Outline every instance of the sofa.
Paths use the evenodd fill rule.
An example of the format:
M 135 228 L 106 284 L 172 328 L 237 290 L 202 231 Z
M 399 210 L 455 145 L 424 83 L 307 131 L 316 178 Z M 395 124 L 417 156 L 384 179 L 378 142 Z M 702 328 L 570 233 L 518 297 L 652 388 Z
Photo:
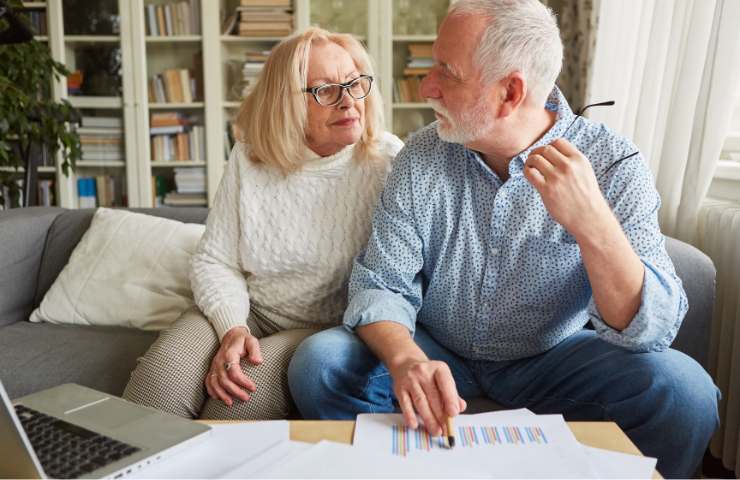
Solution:
M 33 207 L 0 212 L 0 377 L 10 397 L 15 398 L 46 388 L 69 382 L 76 383 L 116 395 L 121 394 L 136 363 L 136 359 L 144 354 L 157 336 L 157 332 L 120 328 L 30 323 L 28 319 L 67 262 L 71 253 L 89 226 L 94 213 L 93 209 L 71 210 L 60 208 Z M 706 368 L 710 326 L 714 296 L 715 269 L 710 259 L 696 248 L 672 238 L 666 238 L 666 246 L 686 290 L 690 307 L 686 318 L 672 347 L 689 355 Z M 157 209 L 130 209 L 137 212 L 193 223 L 204 223 L 209 211 L 204 208 L 161 208 Z M 487 410 L 492 405 L 483 399 L 469 399 L 469 412 Z

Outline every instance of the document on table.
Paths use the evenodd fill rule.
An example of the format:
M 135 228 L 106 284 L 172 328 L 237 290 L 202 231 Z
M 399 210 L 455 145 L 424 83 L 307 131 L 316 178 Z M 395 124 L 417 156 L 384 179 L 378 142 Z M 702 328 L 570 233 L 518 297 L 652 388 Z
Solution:
M 592 467 L 597 471 L 600 478 L 609 479 L 651 479 L 657 462 L 656 458 L 628 454 L 586 446 L 584 447 Z
M 255 473 L 254 477 L 275 479 L 290 478 L 319 478 L 336 479 L 369 478 L 407 478 L 411 479 L 428 478 L 489 478 L 488 474 L 475 465 L 460 465 L 452 463 L 430 463 L 420 459 L 411 459 L 395 457 L 383 452 L 327 441 L 322 441 L 305 450 L 292 458 L 288 457 L 280 462 Z
M 476 415 L 458 415 L 454 420 L 456 443 L 454 448 L 448 449 L 443 437 L 432 437 L 422 427 L 416 430 L 405 428 L 400 414 L 358 415 L 353 444 L 359 448 L 380 450 L 392 457 L 403 459 L 423 459 L 427 465 L 448 466 L 476 465 L 490 478 L 508 477 L 519 478 L 565 477 L 572 478 L 650 478 L 656 460 L 586 447 L 579 443 L 561 415 L 535 415 L 527 410 L 490 412 Z
M 209 438 L 170 456 L 163 458 L 160 462 L 134 472 L 130 477 L 139 478 L 211 478 L 220 477 L 236 467 L 262 454 L 273 446 L 289 440 L 289 423 L 285 421 L 261 421 L 263 422 L 216 424 L 212 424 Z

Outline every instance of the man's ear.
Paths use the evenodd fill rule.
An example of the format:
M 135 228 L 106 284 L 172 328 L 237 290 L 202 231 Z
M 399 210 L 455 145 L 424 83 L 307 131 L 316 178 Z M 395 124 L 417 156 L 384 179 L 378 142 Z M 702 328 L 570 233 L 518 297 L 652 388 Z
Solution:
M 500 87 L 500 100 L 499 117 L 506 117 L 510 115 L 522 105 L 527 95 L 527 84 L 525 79 L 521 72 L 515 71 L 499 81 Z

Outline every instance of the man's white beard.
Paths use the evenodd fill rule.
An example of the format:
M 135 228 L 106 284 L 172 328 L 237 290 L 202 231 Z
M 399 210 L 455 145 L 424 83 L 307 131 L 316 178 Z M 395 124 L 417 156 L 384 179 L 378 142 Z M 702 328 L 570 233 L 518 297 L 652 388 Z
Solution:
M 468 144 L 480 139 L 490 132 L 493 126 L 493 122 L 486 105 L 482 103 L 477 104 L 473 109 L 462 112 L 459 119 L 455 119 L 445 107 L 440 104 L 440 102 L 434 99 L 426 99 L 436 112 L 444 116 L 448 125 L 442 125 L 441 120 L 437 124 L 437 131 L 440 138 L 446 142 L 462 144 Z

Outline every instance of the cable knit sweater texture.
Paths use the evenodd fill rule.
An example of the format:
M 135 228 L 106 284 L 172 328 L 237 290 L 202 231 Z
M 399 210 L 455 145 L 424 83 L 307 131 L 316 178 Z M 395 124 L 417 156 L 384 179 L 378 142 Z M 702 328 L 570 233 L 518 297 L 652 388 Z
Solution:
M 275 169 L 248 161 L 248 146 L 238 143 L 232 151 L 208 218 L 205 232 L 191 261 L 190 279 L 196 303 L 213 325 L 220 340 L 230 328 L 245 325 L 251 308 L 279 329 L 304 328 L 308 326 L 340 324 L 347 301 L 347 283 L 354 257 L 364 246 L 370 234 L 372 213 L 383 187 L 393 159 L 404 144 L 394 135 L 386 133 L 381 137 L 380 151 L 388 161 L 383 165 L 370 165 L 354 161 L 354 146 L 350 146 L 329 157 L 320 157 L 305 147 L 302 170 L 285 177 Z

